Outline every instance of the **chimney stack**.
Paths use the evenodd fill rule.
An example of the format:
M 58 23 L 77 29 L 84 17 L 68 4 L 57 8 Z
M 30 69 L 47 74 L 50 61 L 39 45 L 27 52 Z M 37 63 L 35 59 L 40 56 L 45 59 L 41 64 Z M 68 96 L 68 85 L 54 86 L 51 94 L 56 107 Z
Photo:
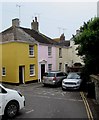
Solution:
M 60 42 L 65 41 L 65 35 L 64 34 L 65 33 L 61 34 L 60 38 Z
M 16 19 L 12 19 L 12 26 L 15 27 L 20 27 L 20 22 L 18 18 L 14 18 Z
M 39 24 L 37 20 L 37 17 L 34 18 L 36 19 L 32 21 L 31 25 L 31 29 L 36 30 L 34 31 L 39 31 Z

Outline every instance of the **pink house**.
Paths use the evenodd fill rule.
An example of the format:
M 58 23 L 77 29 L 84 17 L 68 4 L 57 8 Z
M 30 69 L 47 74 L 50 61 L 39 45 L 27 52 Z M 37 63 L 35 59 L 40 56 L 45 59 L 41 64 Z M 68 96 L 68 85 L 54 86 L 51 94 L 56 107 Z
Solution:
M 48 45 L 49 44 L 43 45 L 45 44 L 39 44 L 38 47 L 38 78 L 41 83 L 41 80 L 43 76 L 44 72 L 52 70 L 56 70 L 56 47 L 55 46 L 50 44 Z
M 43 75 L 46 71 L 55 70 L 56 70 L 56 46 L 55 48 L 56 42 L 54 41 L 50 38 L 39 32 L 39 24 L 37 20 L 37 17 L 34 18 L 36 19 L 32 21 L 31 26 L 32 30 L 29 30 L 25 31 L 29 33 L 28 34 L 32 36 L 35 40 L 38 46 L 38 79 L 40 83 L 41 81 L 41 80 L 43 76 Z

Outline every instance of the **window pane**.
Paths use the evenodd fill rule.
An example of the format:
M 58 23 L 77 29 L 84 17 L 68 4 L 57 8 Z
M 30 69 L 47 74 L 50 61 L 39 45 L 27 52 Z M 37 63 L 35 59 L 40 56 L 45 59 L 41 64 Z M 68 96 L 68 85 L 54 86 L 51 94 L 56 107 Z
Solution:
M 6 71 L 4 66 L 2 69 L 2 75 L 6 76 L 4 75 L 6 75 Z
M 61 59 L 62 55 L 62 48 L 59 48 L 59 56 Z
M 30 65 L 30 75 L 34 75 L 35 73 L 35 66 L 34 65 Z
M 34 55 L 34 46 L 33 45 L 29 45 L 29 55 Z
M 52 47 L 48 47 L 48 56 L 51 56 L 52 52 Z
M 61 72 L 62 68 L 62 63 L 59 63 L 59 69 Z
M 48 70 L 51 71 L 52 69 L 52 64 L 48 64 Z

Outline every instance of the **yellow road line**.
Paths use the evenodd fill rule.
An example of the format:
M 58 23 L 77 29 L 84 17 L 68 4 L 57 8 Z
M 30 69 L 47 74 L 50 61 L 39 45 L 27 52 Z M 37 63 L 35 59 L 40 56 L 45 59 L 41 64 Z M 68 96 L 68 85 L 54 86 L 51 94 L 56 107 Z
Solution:
M 80 92 L 80 94 L 84 103 L 88 117 L 89 120 L 94 120 L 91 110 L 87 101 L 86 97 L 85 97 L 83 92 Z

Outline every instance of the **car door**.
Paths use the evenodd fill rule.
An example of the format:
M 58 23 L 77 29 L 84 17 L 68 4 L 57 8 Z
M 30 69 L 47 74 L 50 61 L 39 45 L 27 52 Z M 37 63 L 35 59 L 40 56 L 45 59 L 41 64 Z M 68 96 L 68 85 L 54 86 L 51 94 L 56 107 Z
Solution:
M 3 113 L 4 108 L 5 104 L 4 106 L 5 102 L 6 92 L 0 85 L 0 115 L 4 114 Z

